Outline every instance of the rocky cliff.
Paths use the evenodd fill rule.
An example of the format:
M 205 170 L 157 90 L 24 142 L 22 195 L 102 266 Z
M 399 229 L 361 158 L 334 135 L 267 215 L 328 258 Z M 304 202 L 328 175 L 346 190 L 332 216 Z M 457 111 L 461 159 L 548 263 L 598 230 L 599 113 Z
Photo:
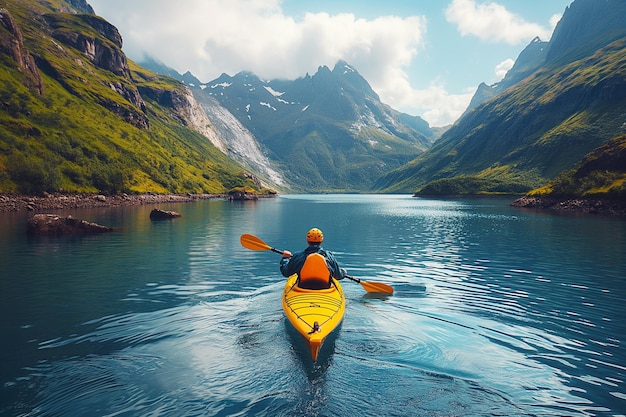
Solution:
M 0 52 L 12 57 L 20 71 L 23 73 L 23 83 L 26 87 L 35 91 L 41 96 L 44 91 L 44 84 L 33 57 L 24 44 L 24 40 L 20 29 L 10 12 L 5 8 L 0 8 L 0 22 L 2 25 L 0 28 Z

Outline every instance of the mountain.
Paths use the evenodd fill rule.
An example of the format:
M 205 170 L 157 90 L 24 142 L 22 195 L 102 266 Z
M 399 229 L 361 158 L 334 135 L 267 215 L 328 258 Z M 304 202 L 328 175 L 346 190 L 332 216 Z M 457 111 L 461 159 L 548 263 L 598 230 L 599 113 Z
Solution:
M 225 154 L 226 147 L 190 89 L 180 82 L 151 72 L 128 60 L 122 51 L 122 37 L 114 26 L 94 14 L 90 6 L 84 0 L 6 0 L 0 7 L 0 192 L 39 193 L 46 191 L 91 192 L 224 193 L 238 186 L 261 191 L 261 181 Z
M 212 81 L 192 88 L 197 100 L 204 103 L 214 100 L 226 109 L 253 135 L 262 150 L 275 165 L 280 167 L 291 189 L 299 191 L 368 191 L 379 176 L 406 163 L 430 147 L 438 134 L 421 118 L 401 113 L 382 103 L 365 79 L 352 66 L 340 60 L 332 70 L 323 66 L 312 76 L 308 75 L 294 80 L 263 80 L 248 71 L 231 76 L 224 74 Z
M 547 50 L 542 64 L 529 75 L 466 113 L 428 150 L 404 166 L 382 177 L 375 186 L 379 191 L 394 192 L 412 192 L 423 189 L 423 193 L 454 194 L 459 190 L 468 193 L 494 192 L 505 193 L 523 193 L 544 184 L 565 170 L 570 169 L 588 153 L 624 131 L 624 115 L 626 111 L 626 24 L 626 2 L 619 0 L 576 0 L 566 10 L 549 43 L 540 47 Z

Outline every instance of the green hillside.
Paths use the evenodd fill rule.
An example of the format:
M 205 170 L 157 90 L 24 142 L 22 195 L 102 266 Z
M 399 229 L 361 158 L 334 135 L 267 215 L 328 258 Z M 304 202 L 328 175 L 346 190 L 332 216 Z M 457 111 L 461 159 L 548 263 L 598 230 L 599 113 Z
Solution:
M 177 81 L 151 73 L 128 60 L 121 51 L 121 38 L 114 27 L 95 15 L 64 13 L 60 10 L 74 10 L 69 2 L 59 1 L 10 0 L 3 2 L 0 28 L 0 192 L 23 193 L 39 193 L 45 191 L 90 192 L 223 193 L 234 187 L 259 188 L 239 166 L 214 147 L 206 137 L 186 127 L 181 105 L 171 98 L 184 97 L 184 86 Z
M 348 134 L 349 127 L 330 123 L 326 120 L 317 125 L 313 122 L 290 129 L 285 128 L 284 132 L 273 137 L 271 147 L 277 152 L 282 152 L 279 159 L 282 169 L 289 173 L 293 188 L 305 192 L 333 191 L 338 192 L 368 190 L 373 180 L 388 171 L 388 166 L 399 166 L 407 162 L 418 152 L 418 148 L 410 142 L 371 127 L 363 127 L 357 135 Z
M 573 169 L 564 172 L 544 187 L 532 191 L 527 195 L 535 197 L 551 197 L 568 198 L 580 196 L 592 198 L 606 198 L 626 200 L 626 135 L 621 135 L 611 140 L 606 144 L 601 146 L 590 153 Z
M 522 193 L 541 186 L 564 170 L 570 169 L 589 152 L 623 131 L 624 115 L 626 111 L 626 38 L 622 37 L 588 56 L 565 64 L 559 64 L 558 60 L 543 68 L 497 97 L 477 107 L 459 121 L 430 149 L 403 167 L 381 178 L 376 185 L 379 190 L 389 192 L 414 192 L 423 188 L 422 193 L 453 194 L 460 190 L 470 194 L 490 192 L 507 193 Z

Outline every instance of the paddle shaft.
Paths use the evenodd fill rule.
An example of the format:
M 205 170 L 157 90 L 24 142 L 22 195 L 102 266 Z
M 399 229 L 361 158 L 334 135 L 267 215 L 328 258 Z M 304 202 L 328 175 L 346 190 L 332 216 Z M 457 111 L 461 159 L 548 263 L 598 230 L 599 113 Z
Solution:
M 361 283 L 361 280 L 358 278 L 348 275 L 344 275 L 344 277 L 349 279 L 358 283 Z

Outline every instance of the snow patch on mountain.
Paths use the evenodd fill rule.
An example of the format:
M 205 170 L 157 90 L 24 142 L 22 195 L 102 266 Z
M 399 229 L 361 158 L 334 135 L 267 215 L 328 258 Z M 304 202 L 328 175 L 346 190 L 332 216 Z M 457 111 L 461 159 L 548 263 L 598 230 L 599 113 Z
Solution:
M 275 97 L 279 97 L 283 95 L 285 93 L 283 92 L 278 92 L 274 90 L 269 86 L 263 86 L 267 91 Z
M 270 103 L 264 102 L 262 102 L 258 103 L 262 106 L 268 107 L 269 108 L 275 111 L 276 111 L 276 108 L 271 105 Z
M 226 88 L 231 86 L 232 84 L 233 83 L 229 83 L 223 82 L 225 83 L 219 83 L 208 86 L 212 89 L 214 89 L 219 87 Z

